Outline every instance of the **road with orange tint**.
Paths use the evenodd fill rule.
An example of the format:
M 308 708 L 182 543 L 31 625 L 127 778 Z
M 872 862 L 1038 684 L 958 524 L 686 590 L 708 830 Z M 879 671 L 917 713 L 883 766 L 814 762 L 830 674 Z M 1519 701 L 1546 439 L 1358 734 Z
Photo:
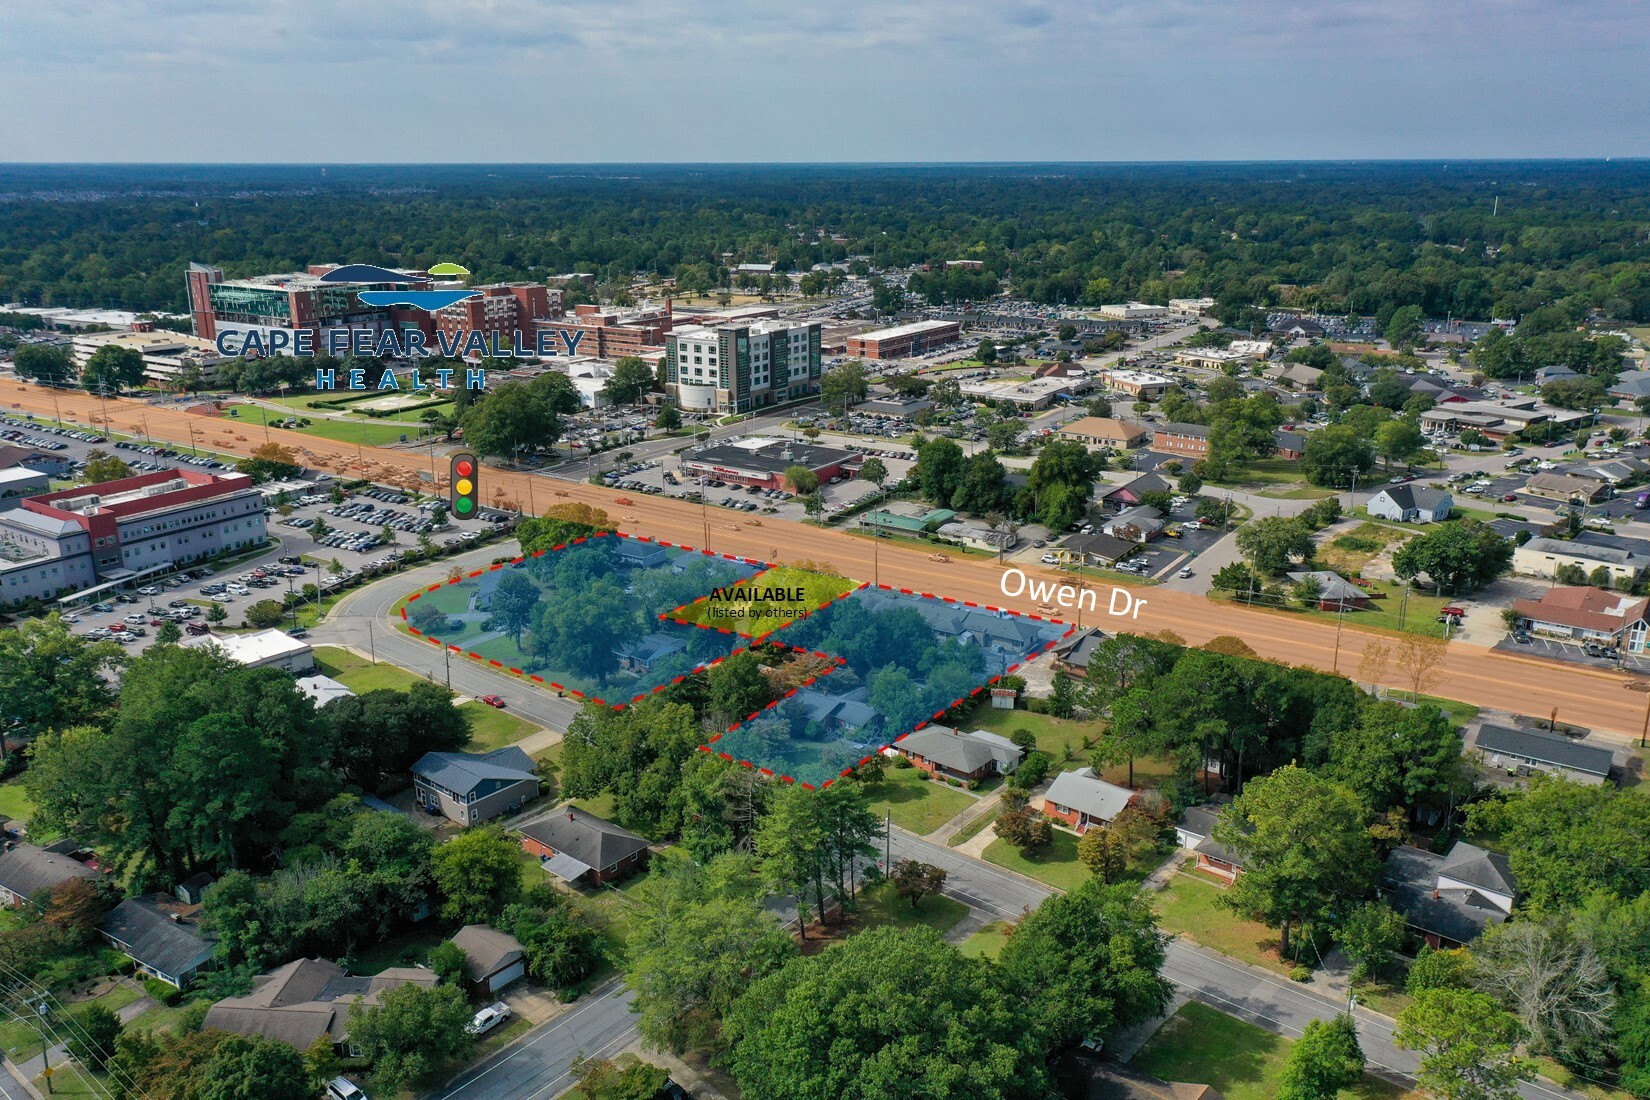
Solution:
M 1036 614 L 1039 601 L 1002 593 L 1003 568 L 989 558 L 973 557 L 937 562 L 920 550 L 884 544 L 834 530 L 704 508 L 681 501 L 637 494 L 633 499 L 610 489 L 484 467 L 481 490 L 484 503 L 539 513 L 556 504 L 577 501 L 603 508 L 622 530 L 680 544 L 771 561 L 820 563 L 854 577 Z M 1556 707 L 1559 720 L 1637 738 L 1650 696 L 1623 689 L 1629 680 L 1624 674 L 1560 666 L 1455 641 L 1427 692 L 1480 706 L 1545 717 Z M 1364 645 L 1376 637 L 1345 626 L 1336 658 L 1336 627 L 1326 622 L 1214 603 L 1201 596 L 1153 587 L 1127 588 L 1144 606 L 1134 618 L 1104 614 L 1110 585 L 1099 586 L 1100 615 L 1084 611 L 1080 623 L 1109 631 L 1173 632 L 1195 646 L 1222 634 L 1239 637 L 1264 659 L 1357 675 Z M 0 405 L 52 418 L 55 405 L 65 419 L 126 434 L 227 453 L 248 454 L 265 443 L 266 428 L 185 412 L 182 407 L 50 389 L 7 380 L 0 384 Z M 428 450 L 363 447 L 280 429 L 268 429 L 269 438 L 298 450 L 310 467 L 407 486 L 428 488 L 433 459 Z M 1408 689 L 1403 674 L 1393 667 L 1383 679 L 1388 686 Z M 1037 580 L 1059 580 L 1055 573 L 1031 567 L 1025 571 Z M 446 487 L 445 460 L 436 465 L 439 486 Z M 1076 612 L 1062 611 L 1058 617 L 1078 622 Z M 1380 636 L 1390 648 L 1398 640 Z

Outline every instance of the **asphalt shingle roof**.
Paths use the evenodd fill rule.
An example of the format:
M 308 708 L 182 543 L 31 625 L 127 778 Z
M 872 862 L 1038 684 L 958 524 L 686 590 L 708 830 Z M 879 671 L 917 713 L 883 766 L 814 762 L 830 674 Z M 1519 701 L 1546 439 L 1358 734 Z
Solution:
M 428 752 L 413 765 L 412 772 L 442 787 L 464 795 L 483 782 L 494 780 L 512 783 L 536 779 L 533 759 L 514 745 L 483 754 Z

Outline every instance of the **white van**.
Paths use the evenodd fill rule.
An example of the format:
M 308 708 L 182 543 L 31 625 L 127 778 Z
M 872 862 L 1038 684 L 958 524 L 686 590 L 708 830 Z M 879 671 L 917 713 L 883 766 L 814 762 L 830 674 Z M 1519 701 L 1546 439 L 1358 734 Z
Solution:
M 326 1087 L 326 1095 L 329 1100 L 368 1100 L 367 1094 L 352 1082 L 345 1078 L 340 1076 L 329 1082 Z

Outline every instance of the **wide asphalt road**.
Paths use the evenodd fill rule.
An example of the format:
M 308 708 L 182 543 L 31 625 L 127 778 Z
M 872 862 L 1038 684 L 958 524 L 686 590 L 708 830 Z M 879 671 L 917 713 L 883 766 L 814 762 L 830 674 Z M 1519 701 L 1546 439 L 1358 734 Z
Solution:
M 571 1065 L 581 1055 L 596 1058 L 613 1056 L 638 1038 L 630 1006 L 634 995 L 616 978 L 582 998 L 570 1010 L 524 1035 L 478 1066 L 470 1068 L 442 1088 L 429 1094 L 429 1100 L 547 1100 L 574 1086 Z

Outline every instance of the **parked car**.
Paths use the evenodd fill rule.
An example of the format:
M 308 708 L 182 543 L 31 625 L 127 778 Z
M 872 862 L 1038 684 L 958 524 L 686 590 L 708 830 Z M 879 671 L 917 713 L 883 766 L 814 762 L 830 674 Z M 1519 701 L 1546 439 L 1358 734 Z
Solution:
M 505 700 L 501 697 L 495 694 L 489 694 L 479 697 L 479 701 L 488 706 L 499 709 L 503 709 L 506 705 Z
M 334 1079 L 327 1084 L 325 1092 L 328 1100 L 368 1100 L 367 1094 L 352 1082 L 341 1076 Z
M 470 1023 L 465 1026 L 465 1032 L 472 1036 L 479 1036 L 509 1019 L 513 1013 L 506 1003 L 500 1001 L 481 1009 L 475 1013 Z

